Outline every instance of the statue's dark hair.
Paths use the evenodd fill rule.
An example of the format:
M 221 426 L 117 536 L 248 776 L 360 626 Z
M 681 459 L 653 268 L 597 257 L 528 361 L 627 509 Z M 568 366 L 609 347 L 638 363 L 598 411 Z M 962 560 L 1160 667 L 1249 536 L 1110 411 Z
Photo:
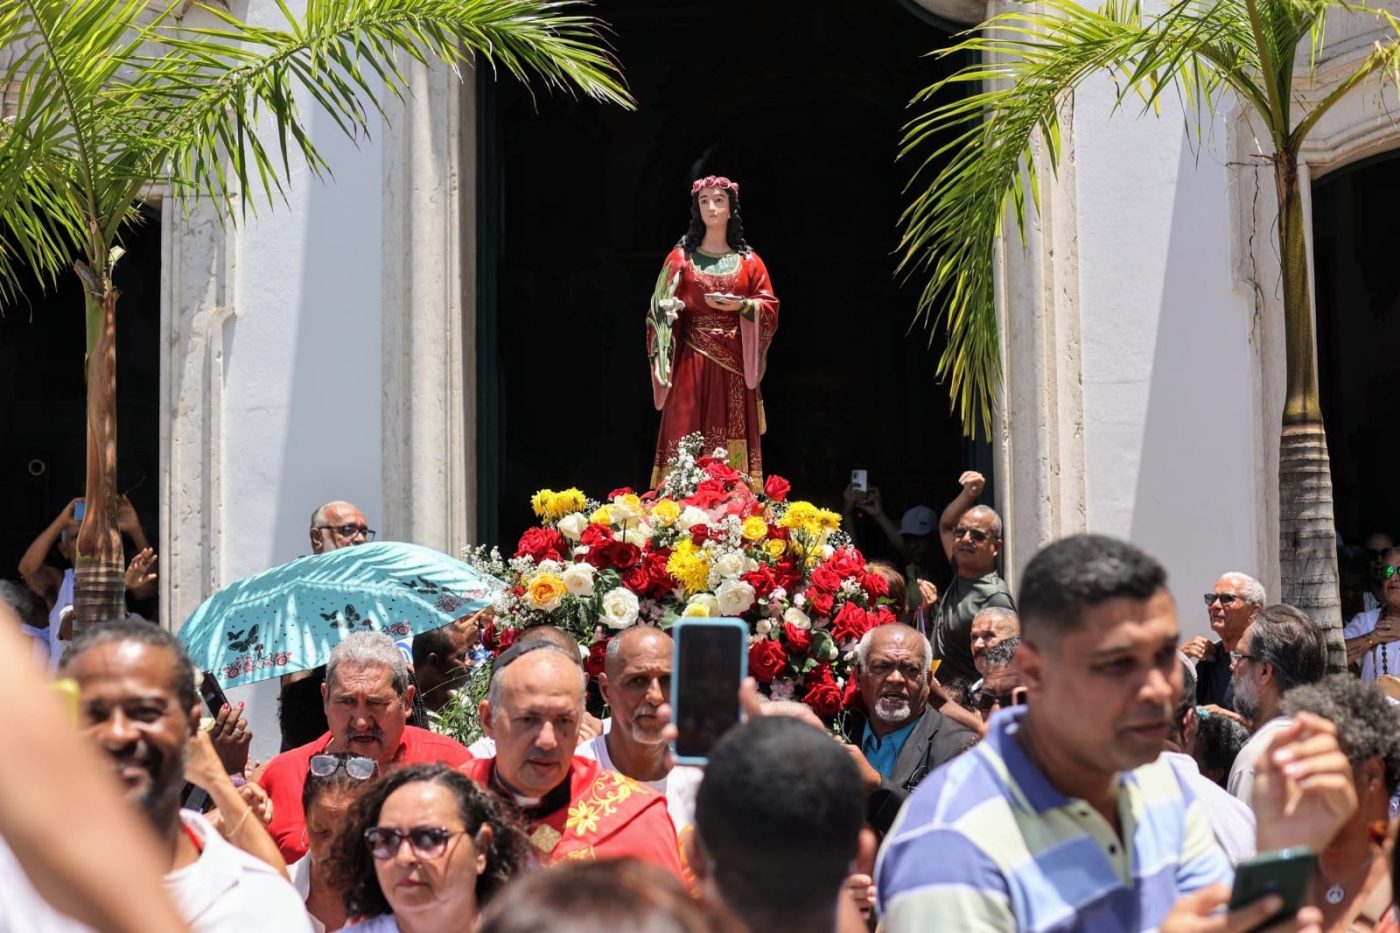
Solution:
M 728 199 L 730 213 L 726 233 L 726 238 L 729 248 L 742 255 L 747 255 L 753 251 L 744 238 L 739 200 L 732 189 L 722 188 Z M 678 244 L 688 255 L 700 246 L 705 234 L 705 227 L 700 215 L 698 204 L 698 191 L 691 197 L 690 220 L 689 227 Z

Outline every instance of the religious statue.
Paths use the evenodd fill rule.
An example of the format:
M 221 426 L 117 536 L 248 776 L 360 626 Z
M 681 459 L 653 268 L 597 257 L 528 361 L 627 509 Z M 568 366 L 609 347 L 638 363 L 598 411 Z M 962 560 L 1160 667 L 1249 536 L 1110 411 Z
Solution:
M 724 177 L 710 175 L 692 182 L 690 227 L 668 256 L 656 284 L 647 320 L 649 353 L 655 405 L 662 413 L 652 479 L 653 488 L 663 480 L 662 471 L 683 437 L 697 432 L 703 436 L 706 451 L 724 448 L 731 467 L 746 473 L 754 485 L 763 482 L 760 437 L 766 430 L 760 386 L 770 342 L 777 327 L 778 305 L 764 263 L 745 241 L 740 216 L 739 185 Z

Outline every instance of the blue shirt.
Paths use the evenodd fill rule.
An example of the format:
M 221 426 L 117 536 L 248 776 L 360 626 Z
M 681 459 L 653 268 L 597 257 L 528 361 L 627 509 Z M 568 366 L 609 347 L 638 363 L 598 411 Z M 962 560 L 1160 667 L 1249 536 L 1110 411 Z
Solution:
M 1180 896 L 1216 882 L 1229 883 L 1233 877 L 1227 859 L 1215 839 L 1203 805 L 1165 757 L 1119 775 L 1118 813 L 1122 836 L 1085 801 L 1066 797 L 1054 788 L 1013 737 L 1028 709 L 1019 707 L 995 713 L 984 742 L 930 775 L 909 797 L 882 847 L 877 867 L 878 906 L 888 933 L 937 929 L 987 931 L 1154 930 Z
M 921 717 L 915 715 L 908 724 L 888 734 L 882 739 L 875 735 L 868 720 L 864 726 L 861 745 L 862 752 L 867 760 L 883 778 L 888 779 L 893 771 L 897 759 L 904 745 Z

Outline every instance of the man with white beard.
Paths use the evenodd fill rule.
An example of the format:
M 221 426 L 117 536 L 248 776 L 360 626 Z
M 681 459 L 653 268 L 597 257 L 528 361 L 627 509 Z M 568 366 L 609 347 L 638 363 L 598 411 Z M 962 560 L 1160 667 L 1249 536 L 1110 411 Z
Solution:
M 693 829 L 695 799 L 704 770 L 696 767 L 670 764 L 662 723 L 655 714 L 662 704 L 669 703 L 674 641 L 663 630 L 636 624 L 617 633 L 607 643 L 604 672 L 599 678 L 599 688 L 611 711 L 611 729 L 580 748 L 577 754 L 595 757 L 603 768 L 613 769 L 656 790 L 666 798 L 668 812 L 676 830 L 683 854 L 686 850 L 686 837 Z
M 844 725 L 853 757 L 861 773 L 867 797 L 866 821 L 881 834 L 887 832 L 907 796 L 929 773 L 977 743 L 980 736 L 930 706 L 932 650 L 928 639 L 914 628 L 901 624 L 886 624 L 871 629 L 861 639 L 857 648 L 857 667 L 854 674 L 867 716 L 853 711 Z

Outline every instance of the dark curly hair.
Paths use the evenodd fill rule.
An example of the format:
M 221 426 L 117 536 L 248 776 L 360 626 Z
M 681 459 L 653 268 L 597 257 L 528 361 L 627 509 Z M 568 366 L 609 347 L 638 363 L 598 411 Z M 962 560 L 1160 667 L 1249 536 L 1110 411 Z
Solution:
M 725 237 L 730 248 L 741 255 L 747 255 L 753 251 L 744 238 L 739 200 L 732 189 L 722 188 L 729 202 L 730 214 Z M 678 244 L 688 254 L 696 250 L 701 244 L 705 234 L 705 227 L 700 215 L 697 192 L 691 196 L 690 225 Z
M 384 802 L 396 790 L 413 783 L 433 783 L 448 788 L 456 798 L 460 815 L 468 834 L 475 836 L 483 825 L 491 825 L 492 839 L 485 851 L 487 862 L 485 870 L 478 878 L 476 892 L 478 906 L 483 905 L 530 862 L 530 844 L 516 818 L 496 795 L 478 786 L 462 772 L 441 764 L 419 764 L 396 769 L 371 782 L 357 801 L 347 822 L 336 837 L 329 865 L 332 886 L 344 891 L 344 904 L 350 916 L 376 916 L 393 912 L 378 882 L 374 860 L 363 836 L 367 829 L 377 825 Z

